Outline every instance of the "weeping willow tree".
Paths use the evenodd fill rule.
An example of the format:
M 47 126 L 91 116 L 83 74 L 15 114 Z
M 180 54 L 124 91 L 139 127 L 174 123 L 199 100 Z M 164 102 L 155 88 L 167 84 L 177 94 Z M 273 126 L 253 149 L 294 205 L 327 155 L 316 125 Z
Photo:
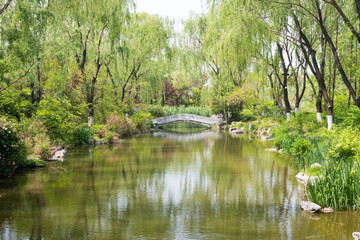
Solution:
M 50 24 L 53 24 L 53 15 L 47 8 L 47 4 L 40 1 L 30 1 L 22 0 L 20 1 L 6 1 L 0 10 L 1 22 L 0 30 L 1 34 L 0 40 L 1 44 L 0 53 L 0 92 L 4 93 L 14 85 L 18 87 L 23 86 L 30 90 L 31 100 L 32 104 L 38 105 L 42 96 L 44 81 L 41 72 L 41 63 L 46 57 L 46 45 L 48 41 L 45 37 Z
M 95 103 L 103 94 L 98 92 L 98 82 L 105 78 L 106 69 L 103 67 L 111 54 L 113 45 L 120 40 L 125 24 L 129 21 L 130 17 L 131 1 L 126 0 L 96 1 L 87 1 L 77 0 L 75 1 L 53 1 L 49 2 L 51 8 L 52 8 L 61 24 L 58 28 L 62 30 L 64 34 L 64 38 L 68 40 L 68 50 L 73 57 L 78 67 L 78 72 L 74 74 L 80 76 L 78 81 L 83 93 L 88 108 L 89 124 L 94 123 L 95 107 Z
M 155 16 L 149 15 L 145 13 L 134 14 L 127 25 L 119 41 L 114 44 L 112 53 L 105 65 L 113 89 L 115 102 L 118 107 L 127 107 L 131 106 L 133 102 L 137 102 L 149 100 L 151 102 L 154 95 L 160 95 L 164 78 L 171 69 L 172 49 L 171 50 L 170 40 L 172 36 L 172 23 L 168 20 Z
M 240 2 L 228 1 L 214 1 L 209 4 L 209 13 L 207 14 L 193 16 L 186 22 L 185 27 L 186 40 L 189 44 L 189 49 L 192 53 L 191 62 L 196 64 L 203 74 L 209 77 L 208 83 L 212 88 L 212 99 L 213 111 L 216 113 L 221 113 L 227 117 L 230 111 L 228 101 L 228 99 L 232 92 L 243 85 L 248 80 L 248 75 L 252 70 L 256 64 L 256 56 L 260 54 L 261 46 L 260 36 L 264 30 L 264 24 L 254 15 L 254 11 L 249 11 L 249 6 Z

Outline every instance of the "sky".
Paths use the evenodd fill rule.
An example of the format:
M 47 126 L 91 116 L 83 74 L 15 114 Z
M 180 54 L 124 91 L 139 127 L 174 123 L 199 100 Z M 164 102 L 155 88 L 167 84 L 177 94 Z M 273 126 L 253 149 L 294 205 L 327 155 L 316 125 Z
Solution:
M 146 12 L 150 14 L 158 14 L 163 17 L 167 17 L 172 18 L 176 20 L 185 20 L 190 16 L 190 12 L 199 12 L 197 13 L 203 12 L 203 6 L 205 6 L 205 0 L 137 0 L 137 12 Z

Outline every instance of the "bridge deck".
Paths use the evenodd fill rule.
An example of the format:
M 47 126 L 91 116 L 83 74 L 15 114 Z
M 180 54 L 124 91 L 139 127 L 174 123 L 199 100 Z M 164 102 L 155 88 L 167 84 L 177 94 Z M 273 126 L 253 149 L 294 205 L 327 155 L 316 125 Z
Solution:
M 180 115 L 176 115 L 165 117 L 160 118 L 152 119 L 152 121 L 154 124 L 159 126 L 173 123 L 178 122 L 191 122 L 200 124 L 208 126 L 217 125 L 219 125 L 222 121 L 216 118 L 210 118 L 196 115 L 190 114 L 178 114 Z

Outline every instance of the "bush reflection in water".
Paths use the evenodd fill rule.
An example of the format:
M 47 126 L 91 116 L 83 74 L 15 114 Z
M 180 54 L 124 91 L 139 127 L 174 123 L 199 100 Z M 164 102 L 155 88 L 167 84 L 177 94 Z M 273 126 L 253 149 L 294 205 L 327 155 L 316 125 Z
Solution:
M 220 133 L 211 132 L 189 140 L 174 137 L 170 138 L 147 135 L 125 140 L 119 144 L 92 148 L 80 148 L 69 151 L 69 159 L 63 163 L 48 164 L 46 168 L 24 174 L 16 179 L 2 181 L 0 187 L 0 220 L 1 232 L 0 239 L 48 238 L 71 239 L 240 239 L 350 239 L 352 231 L 360 228 L 359 214 L 355 212 L 344 212 L 331 215 L 303 216 L 298 206 L 299 199 L 304 198 L 302 188 L 294 179 L 295 172 L 288 168 L 288 160 L 264 150 L 272 144 L 249 139 L 249 136 L 235 137 Z

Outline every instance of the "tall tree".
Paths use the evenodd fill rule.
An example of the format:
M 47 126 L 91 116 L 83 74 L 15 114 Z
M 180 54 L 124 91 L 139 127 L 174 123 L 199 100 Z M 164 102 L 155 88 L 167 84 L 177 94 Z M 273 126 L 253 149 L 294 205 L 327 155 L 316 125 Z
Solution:
M 90 124 L 94 122 L 96 93 L 97 87 L 97 83 L 101 74 L 102 67 L 106 61 L 105 60 L 111 53 L 111 46 L 121 39 L 121 34 L 125 23 L 129 16 L 130 1 L 126 0 L 98 1 L 93 0 L 87 1 L 78 0 L 74 1 L 65 0 L 67 1 L 53 1 L 51 6 L 58 15 L 57 15 L 63 24 L 63 29 L 69 40 L 77 63 L 82 75 L 83 88 L 86 96 L 86 102 L 88 106 L 89 120 Z M 103 70 L 105 76 L 106 69 Z

